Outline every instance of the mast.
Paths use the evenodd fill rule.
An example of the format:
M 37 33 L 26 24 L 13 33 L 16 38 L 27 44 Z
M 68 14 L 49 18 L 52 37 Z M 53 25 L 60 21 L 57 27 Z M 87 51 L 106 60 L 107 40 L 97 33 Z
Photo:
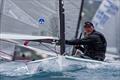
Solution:
M 80 27 L 80 24 L 82 19 L 82 15 L 84 3 L 84 0 L 82 0 L 81 3 L 79 14 L 77 25 L 75 36 L 75 40 L 76 38 L 77 40 L 79 31 Z M 72 54 L 73 55 L 74 55 L 76 51 L 75 47 L 73 47 Z M 79 40 L 81 38 L 82 34 L 82 33 L 81 31 L 79 38 Z
M 59 0 L 59 11 L 60 25 L 60 52 L 62 56 L 65 52 L 65 21 L 64 10 L 63 6 L 64 6 L 63 0 Z

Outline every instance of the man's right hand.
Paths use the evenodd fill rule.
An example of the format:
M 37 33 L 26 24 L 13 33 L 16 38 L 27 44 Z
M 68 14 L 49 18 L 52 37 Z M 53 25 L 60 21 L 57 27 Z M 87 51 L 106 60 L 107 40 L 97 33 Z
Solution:
M 81 46 L 79 45 L 75 45 L 76 50 L 77 49 L 80 49 Z

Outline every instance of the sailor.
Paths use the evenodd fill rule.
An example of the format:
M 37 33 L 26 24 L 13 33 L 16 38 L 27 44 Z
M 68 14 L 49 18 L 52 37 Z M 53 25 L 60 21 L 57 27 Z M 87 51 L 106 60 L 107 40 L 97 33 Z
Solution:
M 107 44 L 106 40 L 103 34 L 95 30 L 94 25 L 90 22 L 85 22 L 84 27 L 84 32 L 85 34 L 83 38 L 81 39 L 72 40 L 68 40 L 64 41 L 67 43 L 65 44 L 71 45 L 75 45 L 75 48 L 80 50 L 85 54 L 81 54 L 80 57 L 84 58 L 88 58 L 101 61 L 104 61 L 105 57 L 105 55 Z

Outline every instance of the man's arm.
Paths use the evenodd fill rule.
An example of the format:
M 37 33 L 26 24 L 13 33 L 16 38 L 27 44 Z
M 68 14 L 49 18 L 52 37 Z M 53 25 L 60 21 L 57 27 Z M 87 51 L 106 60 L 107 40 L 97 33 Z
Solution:
M 66 40 L 65 43 L 69 45 L 88 45 L 93 43 L 97 40 L 96 39 L 95 40 L 96 36 L 89 36 L 91 37 L 86 37 L 79 40 L 80 39 L 72 40 Z
M 69 45 L 79 45 L 80 44 L 80 40 L 78 39 L 74 40 L 65 40 L 65 43 Z

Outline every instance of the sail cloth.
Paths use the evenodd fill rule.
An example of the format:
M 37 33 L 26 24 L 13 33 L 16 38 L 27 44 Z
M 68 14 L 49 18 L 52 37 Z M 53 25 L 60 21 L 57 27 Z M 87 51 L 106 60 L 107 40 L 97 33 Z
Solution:
M 65 15 L 65 35 L 66 39 L 68 39 L 69 40 L 74 38 L 76 31 L 77 25 L 79 14 L 81 4 L 82 0 L 62 0 L 64 1 Z
M 4 2 L 3 12 L 1 26 L 1 32 L 8 32 L 13 33 L 35 35 L 46 36 L 50 36 L 59 37 L 59 3 L 58 5 L 59 0 L 3 0 Z M 66 37 L 68 39 L 72 39 L 74 37 L 77 25 L 77 22 L 79 14 L 79 10 L 81 2 L 81 0 L 64 0 L 65 16 L 65 17 Z M 43 23 L 41 22 L 42 20 L 43 22 Z
M 1 24 L 1 32 L 15 33 L 22 34 L 20 33 L 24 34 L 35 35 L 48 36 L 52 36 L 57 37 L 58 35 L 58 10 L 57 10 L 59 6 L 57 4 L 58 0 L 3 0 L 4 2 L 4 4 Z M 41 21 L 45 21 L 43 22 L 42 23 L 45 23 L 41 25 Z
M 104 24 L 105 25 L 108 20 L 110 20 L 110 18 L 111 18 L 117 14 L 120 9 L 120 1 L 118 0 L 103 0 L 100 6 L 95 15 L 96 16 L 94 16 L 92 21 L 95 26 L 99 28 L 103 28 Z

